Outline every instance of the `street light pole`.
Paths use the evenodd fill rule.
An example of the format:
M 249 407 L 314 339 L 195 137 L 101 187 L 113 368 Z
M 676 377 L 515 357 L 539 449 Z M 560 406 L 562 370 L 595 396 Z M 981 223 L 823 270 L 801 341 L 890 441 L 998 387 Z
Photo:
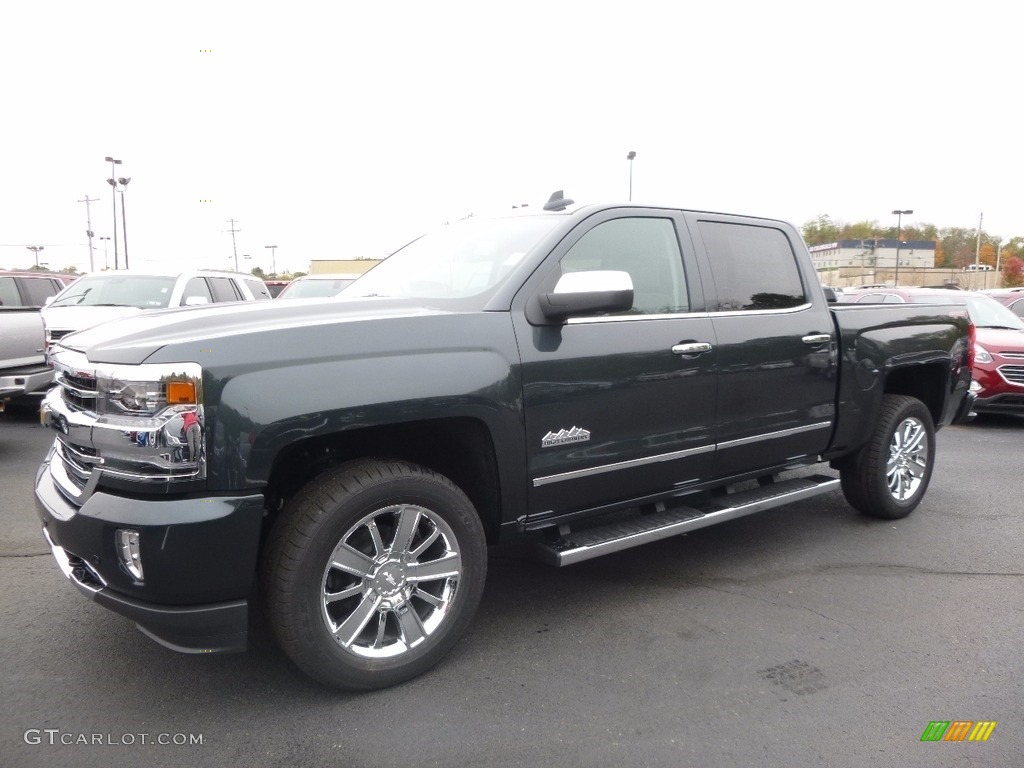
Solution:
M 34 255 L 35 262 L 35 266 L 38 270 L 39 264 L 39 252 L 45 249 L 45 246 L 27 246 L 27 250 L 33 251 Z
M 131 180 L 131 177 L 119 177 L 117 180 L 120 185 L 120 189 L 122 206 L 122 226 L 124 243 L 125 259 L 125 269 L 129 268 L 126 222 L 124 190 Z
M 271 274 L 276 275 L 276 259 L 275 261 L 276 253 L 276 248 L 279 246 L 273 245 L 266 245 L 264 248 L 271 249 L 272 259 L 272 270 Z
M 901 231 L 901 221 L 902 215 L 910 215 L 914 213 L 914 210 L 893 210 L 892 214 L 898 216 L 896 251 L 896 267 L 894 281 L 894 287 L 898 287 L 899 266 L 899 262 Z
M 119 159 L 115 159 L 111 156 L 106 156 L 105 161 L 111 163 L 111 177 L 107 181 L 112 187 L 113 234 L 115 254 L 115 270 L 118 270 L 118 258 L 116 214 L 116 173 L 115 166 L 123 162 Z
M 629 162 L 629 201 L 631 202 L 632 198 L 633 176 L 633 161 L 636 156 L 636 151 L 629 151 L 626 157 Z

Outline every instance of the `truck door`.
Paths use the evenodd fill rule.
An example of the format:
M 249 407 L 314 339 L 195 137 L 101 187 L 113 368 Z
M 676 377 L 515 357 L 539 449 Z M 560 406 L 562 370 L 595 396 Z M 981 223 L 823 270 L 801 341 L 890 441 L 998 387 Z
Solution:
M 533 293 L 553 290 L 556 280 L 566 272 L 609 270 L 629 272 L 634 286 L 634 308 L 624 313 L 572 319 L 561 325 L 531 326 L 522 312 L 514 313 L 522 364 L 530 513 L 568 512 L 693 484 L 709 470 L 714 452 L 715 348 L 711 322 L 705 310 L 692 247 L 681 248 L 678 227 L 683 223 L 674 212 L 616 210 L 600 213 L 582 222 L 548 258 L 542 283 Z
M 834 420 L 834 402 L 836 393 L 833 322 L 810 265 L 798 261 L 803 248 L 794 231 L 772 222 L 690 214 L 688 218 L 704 270 L 711 318 L 718 347 L 719 383 L 717 400 L 718 430 L 715 477 L 727 477 L 761 468 L 800 462 L 805 457 L 818 455 L 827 446 Z

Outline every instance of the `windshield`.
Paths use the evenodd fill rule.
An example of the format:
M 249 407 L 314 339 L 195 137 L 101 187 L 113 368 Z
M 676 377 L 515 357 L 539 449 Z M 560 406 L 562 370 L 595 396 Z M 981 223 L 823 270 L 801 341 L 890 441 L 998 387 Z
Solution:
M 1001 303 L 989 297 L 980 295 L 974 295 L 959 297 L 954 295 L 949 298 L 942 296 L 923 296 L 915 298 L 916 303 L 966 303 L 971 321 L 976 326 L 980 328 L 1005 328 L 1017 330 L 1024 330 L 1024 321 Z
M 312 278 L 310 279 L 298 279 L 289 284 L 278 296 L 282 299 L 313 298 L 334 296 L 353 282 L 355 278 L 346 278 L 328 279 Z
M 425 299 L 462 299 L 488 296 L 538 242 L 558 224 L 560 216 L 532 216 L 497 219 L 463 219 L 419 238 L 390 256 L 341 293 L 345 299 L 372 296 Z
M 130 306 L 144 309 L 167 308 L 176 278 L 169 277 L 116 274 L 105 274 L 80 278 L 56 297 L 50 306 Z

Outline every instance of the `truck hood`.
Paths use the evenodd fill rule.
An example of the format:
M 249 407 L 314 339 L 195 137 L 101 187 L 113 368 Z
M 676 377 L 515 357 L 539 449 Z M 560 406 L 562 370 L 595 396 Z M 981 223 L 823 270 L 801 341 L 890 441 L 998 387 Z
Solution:
M 132 306 L 59 306 L 43 308 L 42 315 L 48 329 L 60 331 L 77 331 L 92 327 L 109 321 L 125 317 L 134 316 L 145 310 Z
M 62 346 L 86 353 L 90 361 L 120 364 L 139 364 L 165 346 L 173 344 L 198 343 L 231 336 L 252 334 L 268 330 L 371 321 L 376 319 L 446 314 L 451 313 L 423 307 L 407 300 L 373 298 L 345 300 L 332 299 L 310 300 L 242 302 L 213 306 L 189 307 L 142 312 L 132 317 L 111 321 L 65 337 L 59 342 Z

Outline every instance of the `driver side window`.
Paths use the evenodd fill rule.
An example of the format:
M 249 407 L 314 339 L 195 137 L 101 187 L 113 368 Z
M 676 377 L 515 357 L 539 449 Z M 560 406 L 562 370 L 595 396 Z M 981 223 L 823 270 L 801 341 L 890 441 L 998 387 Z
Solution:
M 681 254 L 673 222 L 669 219 L 644 217 L 616 219 L 601 223 L 583 235 L 560 260 L 561 274 L 581 271 L 610 270 L 627 272 L 631 278 L 634 290 L 633 308 L 619 315 L 650 315 L 683 313 L 690 310 Z

